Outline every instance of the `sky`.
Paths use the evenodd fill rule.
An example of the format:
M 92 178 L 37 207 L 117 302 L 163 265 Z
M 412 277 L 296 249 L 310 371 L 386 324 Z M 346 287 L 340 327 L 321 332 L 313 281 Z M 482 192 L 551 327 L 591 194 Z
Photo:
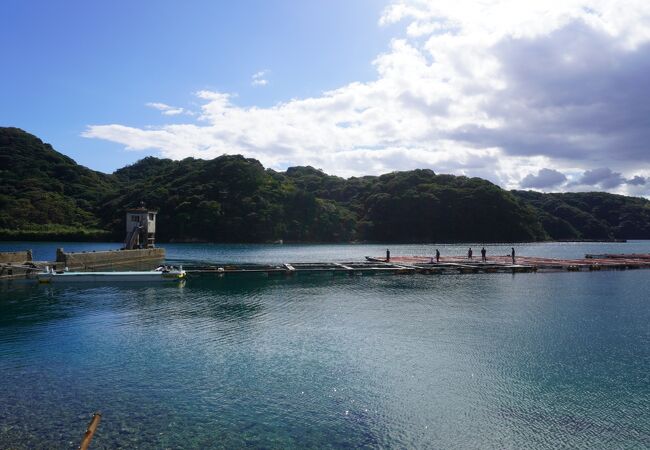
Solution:
M 650 2 L 638 0 L 451 0 L 331 0 L 163 1 L 59 2 L 24 0 L 5 0 L 0 18 L 0 38 L 4 44 L 0 74 L 0 125 L 22 127 L 89 168 L 108 173 L 150 155 L 176 159 L 188 157 L 213 158 L 223 154 L 243 154 L 279 171 L 295 165 L 309 165 L 345 177 L 424 168 L 440 173 L 483 177 L 507 189 L 532 189 L 542 191 L 604 191 L 650 197 Z

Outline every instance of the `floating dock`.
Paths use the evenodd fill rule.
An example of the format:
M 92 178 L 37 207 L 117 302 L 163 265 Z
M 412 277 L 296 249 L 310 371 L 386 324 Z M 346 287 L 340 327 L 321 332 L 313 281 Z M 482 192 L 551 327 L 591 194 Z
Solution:
M 586 254 L 584 258 L 591 259 L 606 259 L 610 260 L 612 259 L 619 260 L 623 259 L 628 260 L 643 260 L 650 261 L 650 254 Z
M 372 258 L 366 261 L 346 262 L 300 263 L 286 263 L 274 265 L 252 264 L 240 265 L 236 264 L 228 265 L 190 265 L 184 264 L 184 268 L 189 275 L 211 274 L 220 276 L 249 274 L 286 275 L 325 273 L 355 275 L 388 274 L 397 274 L 404 275 L 417 274 L 470 273 L 489 272 L 494 273 L 499 272 L 516 273 L 535 272 L 537 267 L 520 264 L 492 264 L 486 263 L 477 265 L 469 263 L 450 262 L 435 264 L 429 262 L 407 261 L 399 262 L 392 259 L 388 262 Z
M 578 259 L 559 259 L 524 256 L 516 256 L 514 265 L 511 256 L 490 256 L 486 261 L 453 256 L 441 257 L 437 263 L 434 258 L 426 256 L 395 256 L 388 259 L 376 257 L 366 257 L 366 261 L 341 262 L 303 263 L 296 262 L 276 264 L 184 264 L 184 268 L 189 275 L 211 274 L 220 276 L 250 274 L 283 275 L 291 276 L 296 274 L 323 273 L 356 275 L 385 273 L 390 274 L 459 274 L 482 273 L 527 273 L 541 271 L 547 272 L 570 271 L 574 272 L 583 271 L 620 270 L 650 268 L 650 255 L 633 255 L 612 258 L 588 256 Z
M 620 270 L 650 268 L 650 255 L 644 254 L 630 254 L 628 255 L 585 255 L 585 258 L 565 259 L 528 256 L 516 256 L 514 265 L 511 255 L 497 256 L 489 256 L 486 261 L 482 261 L 481 257 L 469 259 L 467 257 L 453 256 L 441 257 L 437 264 L 434 258 L 426 256 L 405 256 L 391 257 L 390 262 L 419 265 L 428 263 L 433 266 L 442 266 L 452 264 L 457 264 L 488 272 L 493 268 L 505 269 L 512 268 L 521 268 L 525 271 L 583 271 L 606 270 Z
M 208 274 L 225 275 L 248 274 L 287 275 L 293 275 L 301 273 L 339 273 L 343 274 L 398 273 L 417 273 L 419 269 L 414 265 L 403 265 L 375 261 L 355 262 L 290 263 L 275 264 L 230 264 L 218 265 L 208 264 L 202 265 L 182 264 L 187 274 Z
M 483 262 L 480 257 L 471 259 L 463 256 L 442 256 L 438 262 L 431 256 L 394 256 L 387 260 L 381 257 L 366 257 L 366 261 L 320 262 L 292 262 L 276 264 L 247 264 L 183 263 L 186 273 L 191 276 L 206 275 L 215 275 L 219 276 L 248 274 L 281 275 L 290 276 L 298 274 L 321 273 L 356 275 L 387 274 L 460 274 L 483 273 L 524 273 L 537 272 L 621 270 L 650 269 L 650 254 L 587 254 L 585 258 L 571 259 L 562 259 L 526 256 L 516 256 L 514 265 L 511 256 L 490 256 Z M 5 255 L 5 259 L 13 259 L 13 262 L 0 263 L 0 278 L 10 279 L 34 277 L 45 268 L 45 264 L 54 265 L 60 270 L 67 265 L 79 270 L 92 271 L 99 267 L 116 267 L 128 262 L 161 262 L 164 257 L 164 249 L 144 249 L 100 252 L 66 253 L 58 252 L 58 261 L 49 263 L 30 262 L 31 254 L 24 252 L 17 252 L 11 255 Z

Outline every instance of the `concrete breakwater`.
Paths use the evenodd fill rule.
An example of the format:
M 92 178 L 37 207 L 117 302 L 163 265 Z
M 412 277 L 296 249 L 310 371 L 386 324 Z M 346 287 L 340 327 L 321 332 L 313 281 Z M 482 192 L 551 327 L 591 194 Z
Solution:
M 32 253 L 30 249 L 25 251 L 9 252 L 0 252 L 0 264 L 21 264 L 27 262 L 32 262 Z
M 87 252 L 65 252 L 63 248 L 58 248 L 56 254 L 56 258 L 55 265 L 57 269 L 62 269 L 66 267 L 70 270 L 94 270 L 100 268 L 107 268 L 126 265 L 143 262 L 153 262 L 157 261 L 162 262 L 165 257 L 165 248 L 155 248 L 124 250 L 97 251 Z
M 120 268 L 136 265 L 149 265 L 153 266 L 164 261 L 165 257 L 165 249 L 159 248 L 81 252 L 65 252 L 62 247 L 56 250 L 56 257 L 54 261 L 33 261 L 31 250 L 15 252 L 0 252 L 0 279 L 9 279 L 30 278 L 47 266 L 60 270 L 67 268 L 71 270 L 90 271 L 101 269 Z
M 36 265 L 32 262 L 32 253 L 30 249 L 25 251 L 9 252 L 0 252 L 0 279 L 26 278 L 31 272 L 38 270 Z

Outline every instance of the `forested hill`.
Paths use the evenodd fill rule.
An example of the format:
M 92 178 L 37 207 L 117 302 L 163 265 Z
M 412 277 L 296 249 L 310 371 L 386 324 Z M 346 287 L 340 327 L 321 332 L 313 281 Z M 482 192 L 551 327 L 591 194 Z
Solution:
M 240 156 L 223 156 L 210 160 L 186 159 L 178 161 L 149 157 L 109 175 L 96 172 L 78 165 L 37 138 L 16 128 L 0 128 L 0 237 L 7 239 L 123 238 L 125 209 L 143 203 L 158 210 L 158 240 L 233 242 L 268 242 L 282 239 L 286 242 L 336 242 L 359 241 L 410 242 L 476 241 L 485 242 L 568 239 L 650 238 L 650 205 L 647 200 L 604 193 L 556 194 L 504 190 L 486 180 L 448 175 L 436 175 L 432 170 L 417 170 L 345 179 L 329 175 L 311 167 L 293 167 L 282 173 L 264 168 L 258 161 Z
M 115 188 L 114 177 L 94 171 L 79 165 L 70 158 L 56 151 L 48 144 L 43 143 L 40 139 L 17 128 L 0 128 L 0 236 L 7 238 L 17 237 L 22 238 L 38 237 L 71 238 L 105 237 L 107 233 L 101 230 L 104 225 L 99 223 L 98 212 L 105 198 L 111 196 Z
M 546 194 L 530 191 L 512 191 L 516 197 L 534 208 L 539 221 L 548 234 L 554 239 L 573 239 L 577 238 L 592 239 L 607 239 L 612 238 L 635 239 L 650 239 L 650 202 L 646 199 L 599 192 L 577 193 L 552 193 Z

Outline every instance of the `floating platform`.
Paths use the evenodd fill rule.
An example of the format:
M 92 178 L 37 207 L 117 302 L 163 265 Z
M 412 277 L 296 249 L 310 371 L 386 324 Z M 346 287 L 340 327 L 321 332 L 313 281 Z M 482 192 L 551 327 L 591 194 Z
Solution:
M 229 274 L 244 274 L 263 273 L 271 275 L 276 274 L 286 274 L 291 275 L 297 273 L 344 273 L 377 272 L 414 271 L 416 267 L 408 267 L 392 264 L 372 262 L 324 262 L 322 263 L 286 263 L 274 265 L 256 264 L 193 265 L 184 264 L 184 268 L 188 274 L 216 274 L 220 275 Z
M 276 264 L 219 264 L 209 263 L 183 264 L 187 275 L 215 275 L 220 276 L 250 274 L 279 275 L 312 274 L 323 273 L 357 275 L 386 274 L 459 274 L 484 273 L 517 273 L 570 271 L 574 272 L 585 271 L 647 269 L 650 265 L 650 254 L 591 254 L 579 259 L 562 259 L 525 256 L 517 256 L 514 264 L 510 255 L 498 256 L 490 256 L 483 262 L 480 257 L 471 259 L 460 256 L 443 256 L 436 263 L 435 258 L 428 256 L 392 256 L 389 261 L 381 257 L 366 257 L 366 261 L 304 263 L 296 262 Z M 164 258 L 164 249 L 144 249 L 101 252 L 69 253 L 59 252 L 56 264 L 59 270 L 67 266 L 72 270 L 86 270 L 92 271 L 98 267 L 114 266 L 135 261 L 150 262 Z M 45 268 L 45 263 L 26 261 L 20 263 L 12 263 L 0 264 L 0 278 L 26 278 L 33 277 Z M 24 259 L 22 253 L 17 259 Z
M 480 267 L 470 264 L 464 264 L 451 262 L 447 263 L 433 264 L 426 262 L 397 262 L 392 260 L 387 262 L 372 258 L 365 261 L 345 262 L 299 263 L 286 263 L 274 265 L 255 264 L 203 265 L 193 265 L 183 264 L 188 275 L 212 274 L 221 276 L 250 274 L 285 275 L 327 273 L 336 274 L 359 275 L 386 274 L 400 274 L 404 275 L 417 274 L 469 273 L 488 272 L 534 272 L 536 267 L 517 264 L 502 265 L 496 264 L 488 264 Z
M 650 254 L 586 254 L 584 258 L 591 259 L 614 259 L 619 260 L 623 259 L 630 260 L 646 260 L 650 261 Z
M 426 256 L 392 256 L 388 262 L 385 258 L 367 256 L 365 261 L 345 262 L 301 263 L 293 262 L 273 265 L 257 264 L 208 264 L 184 265 L 188 275 L 212 274 L 221 276 L 249 274 L 284 275 L 290 276 L 301 273 L 325 273 L 354 275 L 387 273 L 388 274 L 460 274 L 483 273 L 518 273 L 572 271 L 620 270 L 650 268 L 650 254 L 645 258 L 638 255 L 627 255 L 627 257 L 615 258 L 589 257 L 578 259 L 560 259 L 524 256 L 516 256 L 514 265 L 511 256 L 492 256 L 483 261 L 479 258 L 469 259 L 465 257 L 447 256 L 436 262 L 434 258 Z
M 44 272 L 38 273 L 37 277 L 39 282 L 44 283 L 54 282 L 58 283 L 62 282 L 66 283 L 73 282 L 91 282 L 95 283 L 108 282 L 147 282 L 178 281 L 184 279 L 186 275 L 185 271 L 181 267 L 180 271 L 176 269 L 170 270 L 136 271 L 90 272 L 58 272 L 50 270 Z
M 584 258 L 568 259 L 551 258 L 528 256 L 516 256 L 514 265 L 510 255 L 498 256 L 489 256 L 486 261 L 482 261 L 481 257 L 470 259 L 466 257 L 449 256 L 441 257 L 437 264 L 434 258 L 422 256 L 403 256 L 391 257 L 390 261 L 402 264 L 422 264 L 427 262 L 433 266 L 442 266 L 452 264 L 458 264 L 464 266 L 469 266 L 481 271 L 489 272 L 491 268 L 496 267 L 500 268 L 517 267 L 532 268 L 532 271 L 582 271 L 605 270 L 620 270 L 650 268 L 650 255 L 641 255 L 632 254 L 628 255 L 617 255 L 613 258 L 608 255 L 588 255 Z

